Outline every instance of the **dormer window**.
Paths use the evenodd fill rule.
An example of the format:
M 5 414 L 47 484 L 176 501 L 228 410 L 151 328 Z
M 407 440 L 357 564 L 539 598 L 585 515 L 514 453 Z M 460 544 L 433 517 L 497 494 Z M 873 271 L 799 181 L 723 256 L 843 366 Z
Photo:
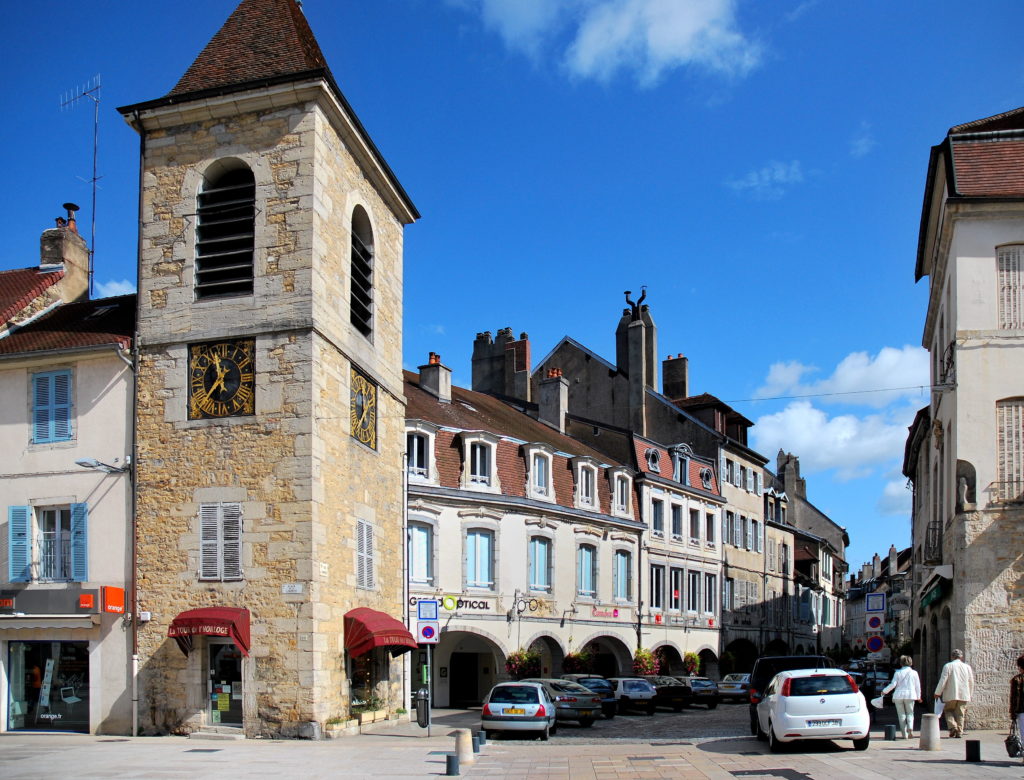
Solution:
M 613 469 L 610 475 L 613 496 L 612 507 L 612 513 L 619 516 L 626 517 L 630 517 L 632 513 L 631 506 L 631 481 L 630 477 L 619 469 Z
M 496 435 L 481 430 L 462 433 L 463 456 L 464 464 L 461 482 L 461 486 L 466 489 L 484 491 L 494 493 L 500 492 L 500 480 L 496 471 L 496 455 L 499 439 Z
M 655 473 L 660 473 L 660 455 L 659 451 L 653 448 L 649 448 L 645 454 L 647 465 L 649 470 Z
M 596 484 L 597 470 L 596 464 L 591 463 L 589 459 L 575 458 L 572 462 L 575 474 L 575 503 L 577 508 L 594 508 L 597 504 Z
M 409 481 L 436 483 L 436 470 L 433 460 L 433 446 L 436 429 L 428 423 L 418 421 L 411 424 L 406 434 L 406 448 L 407 470 Z
M 673 479 L 681 484 L 690 485 L 690 479 L 689 472 L 691 451 L 688 445 L 681 444 L 672 448 L 671 452 L 673 463 Z
M 552 472 L 553 453 L 547 445 L 539 444 L 524 445 L 524 454 L 527 465 L 527 495 L 532 498 L 550 501 L 554 499 L 553 477 Z

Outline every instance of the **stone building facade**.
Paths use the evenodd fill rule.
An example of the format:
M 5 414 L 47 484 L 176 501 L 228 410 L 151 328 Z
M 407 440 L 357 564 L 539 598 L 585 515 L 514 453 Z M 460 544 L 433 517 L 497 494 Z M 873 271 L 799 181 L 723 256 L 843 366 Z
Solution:
M 147 733 L 182 732 L 215 725 L 236 727 L 249 736 L 308 736 L 330 718 L 346 715 L 356 697 L 375 697 L 393 709 L 401 703 L 401 664 L 381 649 L 358 660 L 346 652 L 346 614 L 360 606 L 388 615 L 402 615 L 402 458 L 404 419 L 401 361 L 403 227 L 419 215 L 341 93 L 295 0 L 244 0 L 167 96 L 119 109 L 142 139 L 137 382 L 138 608 L 151 619 L 138 627 L 141 729 Z
M 968 715 L 972 727 L 1004 726 L 1007 712 L 1007 680 L 1024 645 L 1024 603 L 1022 599 L 1024 542 L 1019 531 L 1024 513 L 1024 184 L 1024 108 L 950 128 L 942 142 L 932 148 L 927 175 L 915 273 L 916 281 L 928 277 L 929 293 L 922 343 L 931 355 L 931 404 L 919 413 L 908 438 L 904 472 L 914 483 L 913 527 L 914 635 L 915 654 L 923 658 L 924 685 L 933 686 L 951 648 L 961 648 L 976 674 L 977 690 Z

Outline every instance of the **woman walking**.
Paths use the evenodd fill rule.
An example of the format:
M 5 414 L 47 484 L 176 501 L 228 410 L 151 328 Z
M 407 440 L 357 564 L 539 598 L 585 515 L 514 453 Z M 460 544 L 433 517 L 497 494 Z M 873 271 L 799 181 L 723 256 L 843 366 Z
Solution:
M 904 739 L 911 739 L 913 735 L 914 705 L 922 701 L 922 695 L 920 681 L 918 674 L 912 667 L 912 657 L 904 655 L 899 658 L 900 668 L 896 671 L 891 682 L 882 691 L 883 695 L 893 690 L 893 700 L 897 711 L 898 723 Z
M 1011 723 L 1016 723 L 1019 734 L 1024 734 L 1024 655 L 1021 655 L 1017 660 L 1018 673 L 1010 680 L 1010 713 Z

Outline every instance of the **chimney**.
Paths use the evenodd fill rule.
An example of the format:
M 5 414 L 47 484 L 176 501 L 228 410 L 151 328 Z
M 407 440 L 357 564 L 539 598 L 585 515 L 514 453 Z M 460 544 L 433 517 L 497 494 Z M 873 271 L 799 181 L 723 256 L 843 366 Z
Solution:
M 511 328 L 499 329 L 495 340 L 490 331 L 478 333 L 473 343 L 472 366 L 472 387 L 474 391 L 526 401 L 530 401 L 530 381 L 531 359 L 529 336 L 523 332 L 516 341 Z
M 421 388 L 434 395 L 443 403 L 450 403 L 452 395 L 451 390 L 451 369 L 442 364 L 439 354 L 430 351 L 427 365 L 419 366 L 419 383 Z
M 538 420 L 556 429 L 561 433 L 565 433 L 565 419 L 568 407 L 568 392 L 569 382 L 563 377 L 561 368 L 550 368 L 547 373 L 547 377 L 541 380 L 538 385 Z
M 688 378 L 688 359 L 680 353 L 674 358 L 670 355 L 663 361 L 662 368 L 663 395 L 671 400 L 679 400 L 689 397 Z
M 881 560 L 879 555 L 876 552 L 873 556 L 871 565 L 872 575 L 875 578 L 879 577 L 881 573 Z
M 891 545 L 888 553 L 889 577 L 896 575 L 898 568 L 898 552 L 894 545 Z
M 66 303 L 88 298 L 89 280 L 89 251 L 84 239 L 78 234 L 75 215 L 79 207 L 72 203 L 65 203 L 66 217 L 56 217 L 56 226 L 42 232 L 40 242 L 40 272 L 64 271 L 64 277 L 60 283 L 60 296 Z

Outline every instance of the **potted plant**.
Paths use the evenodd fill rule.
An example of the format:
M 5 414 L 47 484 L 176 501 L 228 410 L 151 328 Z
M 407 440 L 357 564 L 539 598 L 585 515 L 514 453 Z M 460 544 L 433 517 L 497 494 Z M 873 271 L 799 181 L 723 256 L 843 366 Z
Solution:
M 352 715 L 358 720 L 360 724 L 364 724 L 386 719 L 387 713 L 384 703 L 379 697 L 372 695 L 362 701 L 354 700 L 351 710 Z
M 698 672 L 700 661 L 699 657 L 695 652 L 689 651 L 683 655 L 683 665 L 687 675 L 696 675 Z
M 592 664 L 593 660 L 591 655 L 587 650 L 583 650 L 576 652 L 571 652 L 566 654 L 563 660 L 563 669 L 566 674 L 588 673 L 592 671 Z
M 507 657 L 505 664 L 506 672 L 515 680 L 539 676 L 541 672 L 541 658 L 539 652 L 523 648 L 512 651 Z
M 658 674 L 660 666 L 659 659 L 650 650 L 643 648 L 637 648 L 634 655 L 633 664 L 633 673 L 638 676 L 651 675 Z

